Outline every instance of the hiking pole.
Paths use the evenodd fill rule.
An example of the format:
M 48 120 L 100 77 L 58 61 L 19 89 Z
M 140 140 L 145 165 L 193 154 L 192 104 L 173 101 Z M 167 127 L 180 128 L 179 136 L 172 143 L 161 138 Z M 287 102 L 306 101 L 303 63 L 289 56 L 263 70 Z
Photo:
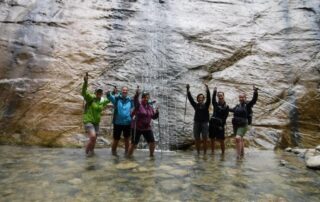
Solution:
M 162 148 L 161 143 L 162 145 L 161 136 L 160 121 L 160 114 L 158 111 L 158 123 L 159 137 L 159 144 L 161 155 L 162 157 Z
M 187 100 L 188 98 L 186 93 L 185 107 L 184 110 L 184 116 L 183 127 L 182 131 L 184 131 L 185 127 L 185 122 L 187 107 Z
M 134 103 L 135 110 L 134 108 L 135 114 L 134 113 L 135 118 L 134 129 L 133 138 L 133 142 L 135 146 L 136 131 L 138 118 L 137 119 L 137 114 L 136 103 Z M 139 84 L 137 87 L 136 93 L 139 93 Z M 139 94 L 138 96 L 138 103 L 139 101 Z
M 299 108 L 295 105 L 287 101 L 276 96 L 270 94 L 270 93 L 259 88 L 257 89 L 267 94 L 269 97 L 274 98 L 275 98 L 284 102 L 297 109 Z

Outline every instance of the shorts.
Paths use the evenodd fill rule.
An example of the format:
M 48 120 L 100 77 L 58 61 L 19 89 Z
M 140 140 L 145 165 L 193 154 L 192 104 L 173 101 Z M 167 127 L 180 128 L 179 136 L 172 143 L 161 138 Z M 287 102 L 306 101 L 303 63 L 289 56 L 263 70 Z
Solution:
M 130 125 L 120 125 L 114 124 L 113 131 L 113 136 L 114 140 L 120 140 L 121 136 L 122 132 L 124 137 L 125 138 L 129 138 L 130 136 Z
M 248 129 L 248 126 L 244 126 L 242 127 L 237 127 L 234 132 L 235 132 L 235 136 L 237 136 L 244 137 Z
M 214 124 L 210 122 L 209 125 L 209 138 L 212 139 L 224 140 L 225 138 L 225 129 L 224 125 L 220 126 L 218 125 L 214 125 Z
M 194 122 L 193 133 L 194 133 L 194 137 L 196 140 L 200 140 L 201 139 L 201 135 L 202 135 L 202 139 L 207 139 L 209 130 L 208 122 Z
M 97 137 L 99 133 L 99 124 L 87 123 L 84 124 L 85 130 L 86 133 L 93 132 L 96 134 Z
M 135 145 L 139 145 L 138 144 L 140 140 L 141 135 L 143 135 L 144 139 L 148 142 L 146 143 L 154 143 L 155 141 L 155 140 L 152 130 L 143 131 L 139 130 L 135 130 L 137 131 L 135 133 L 133 128 L 132 131 L 131 143 Z

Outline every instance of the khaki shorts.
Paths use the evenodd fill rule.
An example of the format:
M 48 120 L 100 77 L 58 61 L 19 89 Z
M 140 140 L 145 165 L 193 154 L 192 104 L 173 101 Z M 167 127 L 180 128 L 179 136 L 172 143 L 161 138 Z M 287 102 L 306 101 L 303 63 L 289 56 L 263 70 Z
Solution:
M 237 128 L 236 135 L 237 136 L 239 136 L 244 137 L 244 136 L 246 133 L 248 129 L 248 126 L 243 126 L 245 127 L 241 127 Z
M 99 130 L 99 124 L 86 123 L 84 126 L 85 126 L 85 132 L 87 133 L 91 132 L 95 132 L 96 136 L 98 136 Z

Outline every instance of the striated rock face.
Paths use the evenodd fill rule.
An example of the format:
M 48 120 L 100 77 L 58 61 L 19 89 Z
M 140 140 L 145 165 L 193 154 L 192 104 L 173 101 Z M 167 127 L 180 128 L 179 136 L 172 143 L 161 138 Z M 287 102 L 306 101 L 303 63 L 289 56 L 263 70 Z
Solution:
M 237 102 L 238 93 L 244 91 L 251 98 L 253 84 L 261 89 L 258 102 L 255 106 L 253 126 L 249 138 L 251 145 L 262 147 L 314 146 L 320 143 L 320 2 L 316 0 L 218 0 L 166 1 L 161 5 L 158 0 L 79 1 L 55 0 L 0 0 L 0 142 L 56 146 L 77 144 L 78 133 L 83 133 L 82 121 L 83 103 L 80 91 L 85 71 L 90 73 L 90 89 L 100 86 L 106 90 L 112 88 L 106 84 L 114 84 L 120 87 L 125 85 L 129 87 L 132 96 L 137 85 L 150 92 L 160 106 L 160 139 L 157 120 L 154 130 L 162 148 L 179 148 L 189 144 L 192 139 L 192 121 L 194 112 L 189 102 L 184 123 L 185 92 L 185 84 L 190 83 L 193 96 L 204 91 L 203 83 L 208 83 L 210 88 L 217 86 L 219 90 L 224 91 L 228 104 L 233 107 Z M 101 125 L 102 129 L 109 129 L 111 110 L 107 109 Z M 228 122 L 228 135 L 232 131 L 229 117 Z

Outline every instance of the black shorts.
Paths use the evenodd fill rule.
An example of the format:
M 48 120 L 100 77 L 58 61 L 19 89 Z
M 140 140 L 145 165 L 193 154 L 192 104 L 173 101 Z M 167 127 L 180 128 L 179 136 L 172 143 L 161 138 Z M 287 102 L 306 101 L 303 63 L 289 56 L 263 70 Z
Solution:
M 122 132 L 123 132 L 124 139 L 125 138 L 129 138 L 130 136 L 130 125 L 118 125 L 114 124 L 113 133 L 113 138 L 116 140 L 120 140 Z
M 146 143 L 154 143 L 155 141 L 154 136 L 152 130 L 142 131 L 136 130 L 136 131 L 135 133 L 133 128 L 132 131 L 131 143 L 135 145 L 139 145 L 138 144 L 140 140 L 141 135 L 143 135 L 144 139 L 148 142 Z
M 225 130 L 224 125 L 220 125 L 214 124 L 214 123 L 210 121 L 209 124 L 209 138 L 212 139 L 224 140 L 225 138 Z

